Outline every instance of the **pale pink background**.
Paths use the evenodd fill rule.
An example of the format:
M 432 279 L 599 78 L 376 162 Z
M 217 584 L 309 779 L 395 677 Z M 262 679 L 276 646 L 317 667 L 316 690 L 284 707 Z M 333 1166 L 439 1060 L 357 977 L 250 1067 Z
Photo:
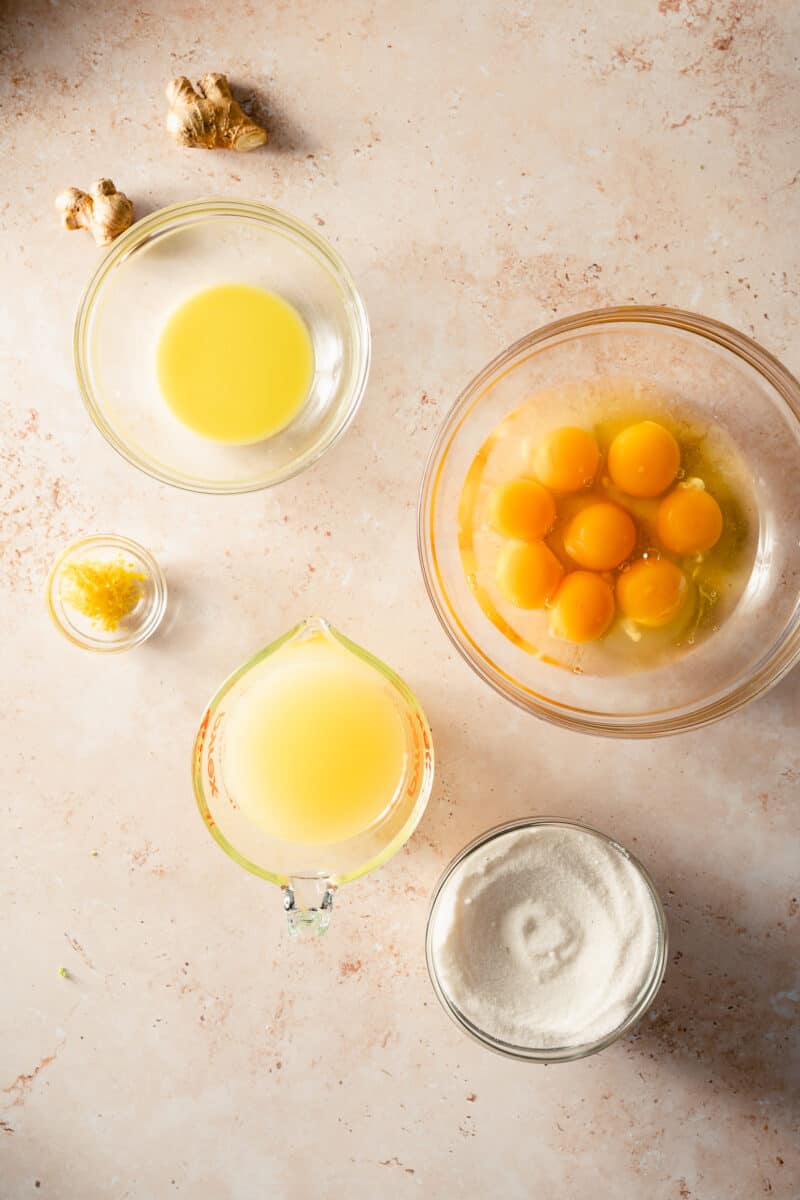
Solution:
M 478 681 L 455 655 L 431 612 L 416 565 L 414 500 L 436 424 L 472 373 L 509 342 L 555 316 L 598 305 L 652 300 L 700 310 L 748 331 L 798 372 L 799 8 L 788 0 L 540 0 L 536 3 L 108 3 L 9 3 L 2 35 L 2 452 L 3 692 L 0 1197 L 232 1200 L 345 1196 L 654 1200 L 794 1200 L 798 1195 L 798 673 L 750 709 L 698 735 L 635 746 L 560 733 L 515 711 Z M 75 303 L 99 255 L 88 235 L 59 229 L 53 196 L 109 174 L 144 212 L 206 194 L 270 201 L 317 225 L 345 256 L 363 290 L 373 326 L 374 364 L 366 402 L 349 436 L 310 473 L 274 491 L 237 499 L 188 496 L 139 476 L 108 448 L 85 415 L 73 375 L 70 340 Z M 205 700 L 231 668 L 303 615 L 319 611 L 397 668 L 420 694 L 432 720 L 440 764 L 433 800 L 416 837 L 387 868 L 342 892 L 327 941 L 288 942 L 278 891 L 238 870 L 209 839 L 193 807 L 188 752 Z M 473 835 L 501 819 L 548 811 L 586 819 L 628 843 L 651 868 L 670 910 L 672 961 L 664 990 L 637 1034 L 590 1061 L 545 1069 L 500 1060 L 465 1039 L 441 1012 L 425 977 L 423 934 L 429 893 L 444 864 Z M 41 595 L 47 564 L 68 538 L 96 530 L 140 538 L 166 566 L 172 595 L 168 625 L 146 648 L 108 660 L 74 650 L 49 625 Z M 163 131 L 165 81 L 225 70 L 271 129 L 270 146 L 245 157 L 178 150 Z

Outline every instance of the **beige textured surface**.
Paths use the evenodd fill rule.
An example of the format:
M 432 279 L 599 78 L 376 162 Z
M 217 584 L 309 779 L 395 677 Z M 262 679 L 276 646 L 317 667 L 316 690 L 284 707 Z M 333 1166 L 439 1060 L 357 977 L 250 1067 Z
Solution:
M 695 308 L 744 328 L 798 371 L 799 9 L 789 0 L 541 0 L 537 3 L 148 4 L 10 2 L 2 34 L 2 542 L 4 663 L 0 1051 L 0 1197 L 233 1200 L 350 1196 L 733 1200 L 800 1196 L 798 1034 L 797 736 L 800 672 L 751 709 L 699 735 L 639 747 L 579 738 L 525 718 L 484 687 L 456 657 L 427 604 L 415 557 L 414 508 L 419 474 L 437 422 L 460 387 L 495 351 L 556 314 L 633 299 Z M 345 256 L 364 291 L 374 330 L 374 364 L 367 400 L 349 436 L 310 473 L 274 492 L 232 500 L 182 495 L 136 474 L 107 447 L 82 410 L 69 358 L 73 307 L 98 254 L 87 234 L 60 231 L 52 197 L 107 174 L 145 211 L 204 193 L 267 200 L 318 224 Z M 395 666 L 421 695 L 434 725 L 440 768 L 431 807 L 411 845 L 386 868 L 340 895 L 331 934 L 322 944 L 288 943 L 277 891 L 236 869 L 206 835 L 193 806 L 186 762 L 196 723 L 211 689 L 259 644 L 316 610 Z M 544 810 L 587 819 L 631 845 L 651 869 L 669 905 L 673 960 L 663 994 L 637 1035 L 585 1063 L 541 1070 L 500 1060 L 464 1039 L 439 1009 L 424 973 L 423 932 L 429 891 L 446 861 L 472 835 L 501 819 Z M 107 662 L 71 648 L 49 626 L 40 594 L 47 563 L 68 537 L 111 530 L 143 540 L 166 566 L 172 597 L 170 625 L 147 647 Z M 165 79 L 223 69 L 272 131 L 271 145 L 246 157 L 178 150 L 163 132 Z

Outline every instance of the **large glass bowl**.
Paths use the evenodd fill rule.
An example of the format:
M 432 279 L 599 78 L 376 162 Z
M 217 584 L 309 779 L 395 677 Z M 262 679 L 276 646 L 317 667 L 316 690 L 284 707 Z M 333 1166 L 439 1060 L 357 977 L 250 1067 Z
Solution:
M 317 233 L 286 213 L 257 203 L 208 200 L 169 206 L 139 221 L 114 242 L 88 283 L 77 313 L 74 342 L 76 368 L 82 395 L 94 422 L 112 446 L 131 463 L 160 481 L 197 492 L 234 493 L 258 490 L 285 480 L 310 466 L 342 435 L 356 412 L 366 385 L 370 356 L 370 334 L 365 308 L 348 269 L 330 245 Z M 313 345 L 316 371 L 304 406 L 286 428 L 255 445 L 235 446 L 219 444 L 195 434 L 176 419 L 160 393 L 156 372 L 156 346 L 166 320 L 175 308 L 202 288 L 231 283 L 258 286 L 279 294 L 295 308 L 307 325 Z M 220 353 L 236 355 L 236 345 L 220 347 Z
M 748 703 L 784 676 L 800 656 L 800 385 L 778 361 L 746 336 L 711 319 L 669 308 L 624 307 L 588 312 L 558 321 L 520 340 L 488 365 L 458 398 L 437 435 L 424 475 L 419 503 L 418 540 L 424 579 L 436 613 L 457 649 L 484 681 L 525 710 L 565 728 L 602 735 L 636 737 L 670 734 L 704 725 Z M 469 467 L 497 424 L 526 401 L 563 386 L 616 376 L 634 379 L 658 395 L 670 397 L 701 426 L 721 429 L 747 471 L 757 514 L 752 568 L 741 597 L 717 629 L 682 656 L 662 665 L 612 677 L 560 669 L 518 647 L 489 620 L 469 586 L 461 561 L 458 540 L 458 504 Z

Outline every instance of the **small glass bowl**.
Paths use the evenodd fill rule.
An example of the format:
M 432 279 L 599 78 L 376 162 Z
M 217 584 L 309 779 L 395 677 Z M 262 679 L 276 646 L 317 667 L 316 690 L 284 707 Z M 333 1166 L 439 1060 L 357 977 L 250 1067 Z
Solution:
M 640 862 L 621 845 L 601 832 L 583 823 L 569 819 L 544 816 L 515 820 L 493 828 L 475 838 L 452 860 L 435 887 L 430 907 L 426 930 L 426 961 L 431 982 L 439 1002 L 450 1017 L 464 1032 L 484 1046 L 503 1056 L 523 1061 L 542 1063 L 569 1062 L 584 1058 L 603 1050 L 631 1030 L 651 1006 L 662 984 L 666 970 L 668 953 L 668 929 L 665 911 L 652 879 Z M 617 1028 L 597 1041 L 576 1046 L 540 1048 L 516 1045 L 499 1040 L 482 1030 L 461 1012 L 444 990 L 436 964 L 435 927 L 447 883 L 465 860 L 491 842 L 511 832 L 542 827 L 576 829 L 596 837 L 622 855 L 641 877 L 652 900 L 657 929 L 657 940 L 650 972 L 627 1016 Z
M 75 645 L 95 652 L 112 653 L 132 648 L 148 639 L 159 626 L 167 607 L 167 585 L 163 571 L 150 553 L 133 540 L 113 535 L 95 535 L 75 541 L 61 552 L 52 565 L 46 584 L 46 600 L 49 613 L 57 629 Z M 106 631 L 72 607 L 62 596 L 65 566 L 83 561 L 104 562 L 119 558 L 144 576 L 141 599 L 131 613 L 121 621 L 116 630 Z
M 592 311 L 565 318 L 528 335 L 502 353 L 475 378 L 456 401 L 440 428 L 426 467 L 419 500 L 418 545 L 424 580 L 436 614 L 454 645 L 481 678 L 522 709 L 567 729 L 608 736 L 649 738 L 701 727 L 741 707 L 776 684 L 800 657 L 800 385 L 774 357 L 740 332 L 713 320 L 677 309 L 633 306 Z M 500 421 L 535 396 L 539 401 L 554 389 L 622 375 L 661 396 L 668 415 L 671 403 L 700 428 L 719 428 L 735 449 L 749 477 L 757 510 L 753 567 L 742 596 L 716 629 L 679 658 L 612 677 L 599 671 L 561 669 L 519 647 L 489 620 L 467 582 L 458 545 L 459 503 L 468 469 Z M 568 424 L 562 413 L 547 415 Z
M 92 419 L 111 445 L 130 463 L 160 481 L 188 490 L 210 493 L 241 493 L 273 486 L 307 468 L 338 440 L 354 417 L 365 389 L 370 359 L 370 333 L 365 307 L 347 268 L 331 246 L 314 231 L 286 213 L 257 203 L 205 200 L 166 207 L 137 222 L 113 243 L 92 277 L 79 304 L 74 333 L 74 355 L 80 389 Z M 259 443 L 241 446 L 223 445 L 199 436 L 177 420 L 160 392 L 156 367 L 156 347 L 165 322 L 173 310 L 201 289 L 231 283 L 257 286 L 281 295 L 302 316 L 312 339 L 316 367 L 308 397 L 290 425 Z M 236 346 L 224 346 L 220 353 L 235 354 Z

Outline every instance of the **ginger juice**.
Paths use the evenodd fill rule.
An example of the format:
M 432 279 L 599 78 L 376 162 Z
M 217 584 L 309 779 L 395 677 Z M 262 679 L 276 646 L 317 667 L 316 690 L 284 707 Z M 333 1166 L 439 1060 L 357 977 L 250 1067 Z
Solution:
M 376 824 L 403 795 L 406 780 L 408 744 L 403 712 L 394 688 L 376 670 L 321 631 L 285 648 L 240 698 L 227 717 L 224 747 L 224 773 L 227 787 L 241 814 L 267 835 L 282 842 L 308 846 L 339 844 L 357 836 Z
M 280 296 L 252 285 L 226 284 L 202 290 L 181 304 L 167 320 L 157 347 L 157 375 L 163 396 L 176 417 L 194 432 L 213 441 L 235 445 L 252 445 L 283 430 L 299 412 L 310 390 L 314 372 L 314 355 L 310 333 L 297 311 Z

